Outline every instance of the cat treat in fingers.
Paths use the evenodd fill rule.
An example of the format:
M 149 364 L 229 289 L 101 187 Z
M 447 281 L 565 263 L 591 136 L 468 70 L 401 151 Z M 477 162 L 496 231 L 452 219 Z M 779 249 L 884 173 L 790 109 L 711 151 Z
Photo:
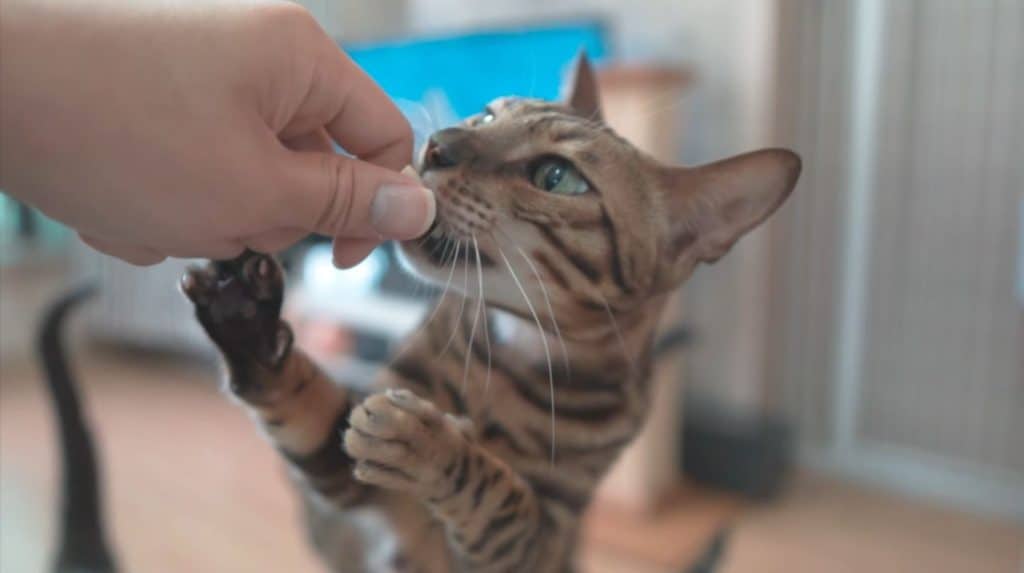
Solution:
M 602 122 L 594 75 L 586 59 L 580 57 L 564 102 L 502 96 L 458 126 L 438 131 L 429 138 L 413 176 L 435 192 L 437 218 L 425 237 L 399 244 L 401 262 L 419 279 L 441 287 L 444 293 L 420 329 L 406 339 L 368 394 L 328 378 L 292 341 L 291 331 L 280 315 L 284 276 L 272 258 L 255 253 L 191 270 L 183 285 L 204 328 L 223 355 L 230 389 L 255 418 L 289 468 L 304 507 L 310 538 L 331 571 L 538 572 L 573 570 L 581 516 L 601 478 L 641 428 L 649 405 L 655 327 L 667 298 L 702 263 L 714 262 L 786 200 L 800 173 L 800 158 L 786 150 L 762 150 L 690 169 L 662 164 L 633 147 Z

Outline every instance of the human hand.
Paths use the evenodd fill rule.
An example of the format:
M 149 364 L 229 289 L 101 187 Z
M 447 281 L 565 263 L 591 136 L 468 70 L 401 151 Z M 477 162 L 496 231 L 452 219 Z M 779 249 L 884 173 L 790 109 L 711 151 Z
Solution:
M 285 1 L 95 0 L 4 0 L 0 14 L 0 184 L 8 192 L 77 230 L 89 245 L 136 264 L 153 264 L 168 256 L 224 259 L 236 256 L 246 247 L 265 252 L 279 251 L 312 232 L 335 237 L 335 262 L 341 266 L 354 265 L 384 239 L 411 239 L 423 233 L 434 219 L 434 196 L 415 181 L 395 172 L 411 161 L 412 134 L 409 125 L 378 86 L 344 55 L 303 8 Z M 333 153 L 332 141 L 359 159 Z

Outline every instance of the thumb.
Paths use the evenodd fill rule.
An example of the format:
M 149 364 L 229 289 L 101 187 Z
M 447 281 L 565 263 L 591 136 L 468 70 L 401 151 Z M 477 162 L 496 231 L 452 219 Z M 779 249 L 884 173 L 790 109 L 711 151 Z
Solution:
M 433 193 L 413 179 L 381 167 L 353 158 L 329 152 L 288 152 L 286 169 L 289 188 L 294 190 L 289 197 L 294 224 L 313 232 L 334 237 L 407 240 L 421 236 L 432 225 L 436 210 Z

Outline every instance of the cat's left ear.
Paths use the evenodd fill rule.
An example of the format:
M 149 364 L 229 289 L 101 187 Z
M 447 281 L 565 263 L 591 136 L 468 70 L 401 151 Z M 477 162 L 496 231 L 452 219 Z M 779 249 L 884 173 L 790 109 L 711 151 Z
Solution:
M 672 258 L 711 263 L 723 256 L 741 237 L 761 223 L 779 207 L 793 190 L 801 170 L 801 160 L 794 152 L 782 149 L 767 149 L 738 156 L 692 169 L 673 169 L 668 173 L 666 195 L 670 220 L 667 252 Z
M 602 119 L 596 74 L 585 52 L 581 51 L 574 61 L 570 72 L 563 84 L 562 95 L 563 103 L 581 116 L 590 119 L 601 121 Z

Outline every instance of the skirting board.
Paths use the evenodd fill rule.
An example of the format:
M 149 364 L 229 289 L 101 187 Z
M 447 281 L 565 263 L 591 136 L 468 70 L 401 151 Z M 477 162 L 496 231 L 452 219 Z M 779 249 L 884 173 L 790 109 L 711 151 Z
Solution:
M 1024 523 L 1024 480 L 1011 474 L 972 464 L 954 461 L 907 448 L 877 445 L 856 445 L 846 452 L 817 447 L 801 447 L 798 456 L 800 464 L 806 467 L 888 489 L 897 493 L 938 502 L 969 511 L 1007 518 Z

